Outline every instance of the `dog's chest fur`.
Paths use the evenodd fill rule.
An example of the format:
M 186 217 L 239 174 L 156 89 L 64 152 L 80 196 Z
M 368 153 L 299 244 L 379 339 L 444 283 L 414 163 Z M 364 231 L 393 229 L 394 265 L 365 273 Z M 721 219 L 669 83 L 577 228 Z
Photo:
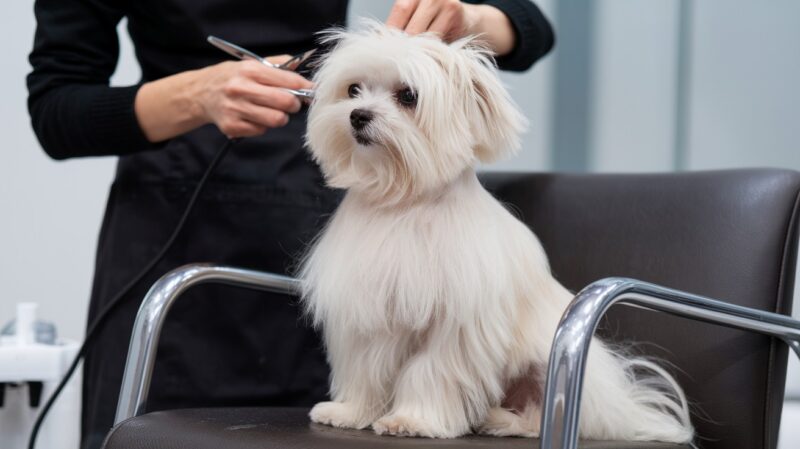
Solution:
M 356 194 L 349 193 L 305 261 L 301 276 L 304 282 L 306 305 L 316 322 L 331 326 L 346 326 L 366 331 L 380 327 L 425 329 L 435 320 L 471 321 L 477 315 L 507 316 L 515 296 L 513 277 L 518 275 L 519 264 L 530 265 L 532 255 L 541 250 L 532 234 L 481 187 L 473 173 L 469 173 L 434 200 L 400 208 L 378 208 L 361 201 Z

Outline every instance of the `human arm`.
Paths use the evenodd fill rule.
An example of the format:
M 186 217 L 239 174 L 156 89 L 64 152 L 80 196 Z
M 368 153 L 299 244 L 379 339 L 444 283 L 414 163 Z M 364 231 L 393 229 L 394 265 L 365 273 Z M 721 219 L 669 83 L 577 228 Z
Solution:
M 228 137 L 247 137 L 263 134 L 267 129 L 284 126 L 289 120 L 288 113 L 297 112 L 301 106 L 300 100 L 276 86 L 294 89 L 311 88 L 311 83 L 295 73 L 267 67 L 255 61 L 222 62 L 202 69 L 184 72 L 144 84 L 135 99 L 134 110 L 141 129 L 148 140 L 152 142 L 162 141 L 184 133 L 208 123 L 214 123 Z
M 411 34 L 429 31 L 439 33 L 445 40 L 450 41 L 469 35 L 479 35 L 496 54 L 499 67 L 503 69 L 520 71 L 525 70 L 552 48 L 554 41 L 553 31 L 549 23 L 540 10 L 530 0 L 466 0 L 462 2 L 457 0 L 396 0 L 386 24 L 405 30 Z
M 157 148 L 153 143 L 172 137 L 206 123 L 215 123 L 232 138 L 251 135 L 286 119 L 282 116 L 300 106 L 297 100 L 289 94 L 261 83 L 284 84 L 297 87 L 308 87 L 308 82 L 294 74 L 272 72 L 278 70 L 259 65 L 255 71 L 252 61 L 229 62 L 139 85 L 120 87 L 109 87 L 109 80 L 117 64 L 119 49 L 116 28 L 125 11 L 115 0 L 37 0 L 34 9 L 37 21 L 37 28 L 30 60 L 33 69 L 27 78 L 29 111 L 33 128 L 44 150 L 55 159 L 87 156 L 124 155 Z M 253 127 L 240 123 L 249 118 Z
M 57 160 L 75 156 L 86 156 L 110 154 L 128 154 L 148 145 L 137 123 L 131 106 L 139 86 L 109 87 L 108 81 L 115 68 L 119 51 L 116 28 L 124 13 L 114 3 L 95 0 L 37 0 L 34 6 L 37 25 L 33 49 L 29 58 L 33 70 L 27 77 L 29 111 L 34 131 L 46 153 Z

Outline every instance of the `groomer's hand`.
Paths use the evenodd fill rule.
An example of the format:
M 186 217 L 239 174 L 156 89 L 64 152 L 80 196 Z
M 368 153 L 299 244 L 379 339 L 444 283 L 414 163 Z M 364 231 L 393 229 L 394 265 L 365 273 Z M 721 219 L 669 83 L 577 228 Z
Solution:
M 212 122 L 227 136 L 233 138 L 260 135 L 269 129 L 286 125 L 289 119 L 288 115 L 299 110 L 302 103 L 294 96 L 280 88 L 298 89 L 311 88 L 311 82 L 296 73 L 268 67 L 256 61 L 245 61 L 225 62 L 197 70 L 185 72 L 142 85 L 135 99 L 135 112 L 141 128 L 148 140 L 155 142 L 166 140 Z M 281 63 L 286 57 L 271 58 L 272 62 Z
M 302 106 L 299 99 L 280 88 L 302 89 L 311 87 L 311 82 L 292 72 L 267 67 L 256 61 L 239 61 L 222 63 L 205 69 L 206 73 L 203 79 L 203 86 L 197 99 L 205 119 L 216 124 L 223 133 L 230 137 L 245 137 L 263 134 L 267 129 L 285 126 L 289 120 L 288 114 L 298 112 Z
M 493 6 L 468 4 L 457 0 L 396 0 L 388 18 L 385 24 L 405 31 L 413 35 L 425 32 L 433 32 L 439 34 L 444 40 L 448 42 L 470 35 L 481 35 L 481 39 L 485 40 L 497 55 L 501 56 L 509 53 L 514 48 L 516 37 L 512 24 L 506 15 L 501 11 Z

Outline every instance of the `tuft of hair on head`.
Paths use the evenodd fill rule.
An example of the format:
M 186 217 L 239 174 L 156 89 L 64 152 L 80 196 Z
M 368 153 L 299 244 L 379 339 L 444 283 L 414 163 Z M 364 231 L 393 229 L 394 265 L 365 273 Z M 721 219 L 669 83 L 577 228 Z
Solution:
M 398 36 L 406 34 L 403 31 L 389 27 L 373 18 L 364 17 L 356 18 L 355 25 L 349 29 L 342 26 L 333 26 L 320 31 L 316 33 L 316 41 L 319 48 L 323 49 L 315 63 L 319 66 L 324 65 L 328 55 L 347 42 L 347 41 L 362 37 L 377 37 L 393 35 Z

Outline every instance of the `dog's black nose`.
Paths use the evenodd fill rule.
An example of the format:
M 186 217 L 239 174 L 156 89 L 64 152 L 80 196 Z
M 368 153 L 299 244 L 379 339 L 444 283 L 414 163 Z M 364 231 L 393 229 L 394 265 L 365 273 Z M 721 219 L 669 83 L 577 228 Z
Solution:
M 360 130 L 367 126 L 369 122 L 373 119 L 373 113 L 367 110 L 361 109 L 354 109 L 350 115 L 350 122 L 352 126 L 356 130 Z

